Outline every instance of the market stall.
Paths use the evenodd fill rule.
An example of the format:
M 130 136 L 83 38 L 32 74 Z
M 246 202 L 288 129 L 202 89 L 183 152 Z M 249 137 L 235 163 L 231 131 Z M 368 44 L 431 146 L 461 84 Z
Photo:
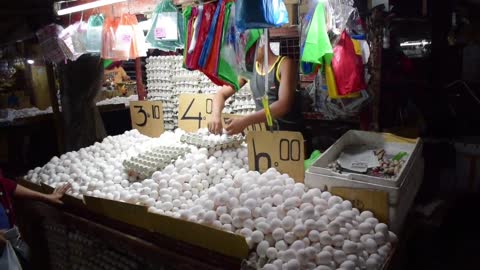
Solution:
M 388 226 L 378 221 L 370 211 L 360 211 L 352 206 L 351 202 L 316 188 L 309 188 L 286 175 L 271 169 L 262 174 L 249 170 L 245 163 L 248 154 L 245 146 L 220 150 L 201 148 L 191 145 L 187 146 L 180 141 L 188 134 L 180 131 L 164 133 L 160 138 L 154 139 L 141 135 L 135 130 L 122 135 L 108 138 L 100 144 L 75 152 L 70 152 L 29 173 L 25 178 L 32 183 L 27 186 L 46 192 L 64 181 L 70 171 L 76 175 L 71 195 L 65 198 L 66 205 L 79 208 L 85 211 L 137 227 L 146 232 L 162 235 L 230 257 L 236 258 L 237 263 L 243 260 L 254 267 L 260 267 L 267 262 L 277 265 L 283 262 L 274 259 L 281 258 L 286 262 L 293 261 L 310 269 L 315 264 L 354 264 L 362 262 L 378 270 L 391 254 L 396 235 L 387 231 Z M 158 170 L 145 180 L 138 181 L 155 160 L 147 157 L 162 156 L 172 149 L 181 149 L 191 149 L 177 158 L 173 164 L 157 163 L 164 170 Z M 134 161 L 130 172 L 125 171 L 122 161 Z M 216 140 L 203 132 L 203 142 Z M 149 149 L 166 149 L 163 151 L 149 151 Z M 329 249 L 336 256 L 331 257 Z

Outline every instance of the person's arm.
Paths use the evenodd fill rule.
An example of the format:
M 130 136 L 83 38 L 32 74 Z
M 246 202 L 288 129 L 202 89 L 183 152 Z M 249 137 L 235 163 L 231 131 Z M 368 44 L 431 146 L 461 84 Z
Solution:
M 286 58 L 282 63 L 280 67 L 280 73 L 281 77 L 279 89 L 278 100 L 274 102 L 270 105 L 270 110 L 273 118 L 280 118 L 287 114 L 290 110 L 294 101 L 297 82 L 297 68 L 294 61 L 288 58 Z M 242 132 L 248 126 L 258 123 L 266 122 L 265 110 L 263 109 L 248 115 L 242 118 L 232 119 L 226 128 L 228 134 L 236 134 Z
M 208 128 L 211 133 L 216 134 L 221 134 L 222 132 L 223 126 L 221 118 L 222 112 L 224 108 L 226 100 L 230 97 L 235 94 L 235 90 L 229 86 L 223 86 L 214 96 L 213 100 L 212 109 L 212 113 L 211 118 L 208 124 Z M 246 81 L 242 79 L 239 80 L 240 88 L 245 85 Z
M 63 204 L 62 200 L 61 199 L 65 193 L 69 190 L 71 186 L 70 184 L 67 184 L 55 189 L 53 193 L 49 194 L 45 194 L 31 190 L 27 188 L 20 185 L 17 185 L 17 186 L 14 192 L 14 196 L 18 198 L 19 198 L 42 201 L 55 204 Z

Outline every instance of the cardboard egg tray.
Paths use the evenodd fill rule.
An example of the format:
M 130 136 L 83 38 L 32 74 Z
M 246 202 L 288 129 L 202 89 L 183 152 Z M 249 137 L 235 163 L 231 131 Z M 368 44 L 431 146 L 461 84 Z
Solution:
M 153 149 L 140 154 L 136 156 L 124 161 L 123 165 L 130 175 L 142 179 L 150 177 L 154 172 L 164 169 L 168 165 L 170 164 L 179 157 L 184 155 L 190 151 L 190 147 L 178 146 L 161 146 Z
M 199 148 L 206 148 L 210 150 L 212 149 L 216 151 L 231 148 L 239 147 L 244 140 L 244 137 L 241 135 L 237 135 L 229 136 L 223 140 L 211 140 L 200 134 L 190 133 L 192 134 L 183 134 L 180 139 L 182 143 L 186 143 L 189 144 L 194 145 Z

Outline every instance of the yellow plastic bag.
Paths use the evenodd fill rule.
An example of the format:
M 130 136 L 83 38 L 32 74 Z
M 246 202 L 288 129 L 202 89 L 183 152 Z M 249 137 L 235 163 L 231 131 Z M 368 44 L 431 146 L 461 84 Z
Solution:
M 328 93 L 329 97 L 333 99 L 344 98 L 358 98 L 360 95 L 360 93 L 355 93 L 347 95 L 341 96 L 338 95 L 335 78 L 334 75 L 331 65 L 325 65 L 324 67 L 325 71 L 325 75 Z

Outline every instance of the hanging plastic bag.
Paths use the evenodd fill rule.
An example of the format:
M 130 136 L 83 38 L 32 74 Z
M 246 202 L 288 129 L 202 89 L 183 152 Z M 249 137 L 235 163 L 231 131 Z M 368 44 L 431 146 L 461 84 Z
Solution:
M 75 51 L 80 54 L 83 54 L 87 52 L 86 47 L 86 36 L 88 24 L 82 20 L 80 21 L 75 23 L 74 26 L 74 31 L 72 34 L 72 40 L 74 48 Z
M 327 6 L 328 14 L 327 18 L 330 18 L 329 28 L 335 35 L 339 35 L 347 28 L 347 24 L 352 13 L 356 10 L 351 4 L 344 1 L 334 0 L 336 1 L 327 1 Z
M 104 59 L 108 59 L 115 60 L 119 58 L 117 56 L 113 49 L 114 48 L 115 40 L 115 32 L 117 28 L 119 21 L 120 20 L 116 20 L 112 17 L 106 17 L 103 25 L 102 42 L 103 46 L 102 47 L 101 57 Z
M 10 241 L 6 241 L 6 244 L 4 248 L 2 256 L 0 258 L 0 269 L 5 270 L 22 270 L 22 267 L 17 256 L 16 255 L 14 250 Z
M 302 56 L 305 48 L 305 44 L 308 32 L 311 24 L 315 9 L 315 6 L 311 6 L 308 13 L 305 15 L 302 21 L 301 29 L 300 42 L 300 52 Z M 301 61 L 303 62 L 300 63 L 300 67 L 303 74 L 308 75 L 314 73 L 316 66 L 314 63 L 306 62 Z
M 288 12 L 284 3 L 283 0 L 237 0 L 235 9 L 236 15 L 236 26 L 238 30 L 242 32 L 247 29 L 255 29 L 262 28 L 279 27 L 289 22 Z
M 312 18 L 311 23 L 306 36 L 305 41 L 303 52 L 301 56 L 301 61 L 304 62 L 316 64 L 330 63 L 330 61 L 333 56 L 333 51 L 327 31 L 325 20 L 325 11 L 323 3 L 318 3 L 316 7 Z
M 215 58 L 218 59 L 219 48 L 221 43 L 222 31 L 222 27 L 216 27 L 219 26 L 223 26 L 224 13 L 221 13 L 223 7 L 223 11 L 225 7 L 223 0 L 219 0 L 216 6 L 215 12 L 211 21 L 210 26 L 205 43 L 202 44 L 202 49 L 199 60 L 199 68 L 205 68 L 207 60 L 209 59 L 210 55 Z M 216 47 L 216 51 L 212 51 L 212 47 Z
M 130 15 L 130 22 L 132 26 L 133 30 L 132 50 L 130 54 L 131 58 L 146 57 L 147 55 L 147 49 L 145 37 L 141 28 L 138 23 L 138 21 L 135 15 Z
M 104 18 L 102 14 L 97 14 L 99 15 L 91 15 L 88 21 L 88 26 L 86 36 L 86 50 L 91 53 L 100 53 L 102 48 L 102 35 Z
M 74 61 L 79 57 L 81 56 L 81 53 L 77 53 L 74 46 L 72 36 L 73 38 L 73 34 L 76 30 L 76 26 L 75 25 L 71 25 L 66 28 L 60 33 L 58 38 L 59 44 L 64 53 L 69 60 Z
M 240 87 L 239 84 L 238 75 L 235 69 L 222 57 L 220 57 L 218 65 L 218 78 L 222 81 L 229 85 L 236 91 L 238 91 Z M 229 20 L 232 12 L 233 2 L 232 0 L 228 0 L 226 4 L 225 3 L 224 15 L 226 19 L 226 23 L 223 23 L 223 28 L 217 30 L 222 32 L 222 36 L 221 40 L 222 44 L 221 46 L 222 50 L 227 43 L 228 33 L 233 27 L 233 20 Z M 221 53 L 220 51 L 220 55 L 224 55 Z
M 186 57 L 186 65 L 188 69 L 193 70 L 199 69 L 199 60 L 201 56 L 202 51 L 207 38 L 211 23 L 216 10 L 216 3 L 209 3 L 205 4 L 203 8 L 202 23 L 197 26 L 197 29 L 193 29 L 195 22 L 199 16 L 198 9 L 194 10 L 191 18 L 189 24 L 189 34 L 191 31 L 192 35 L 189 35 L 191 42 L 196 44 L 192 51 L 188 50 Z M 198 36 L 197 40 L 192 40 L 196 36 L 192 34 L 198 31 Z
M 117 55 L 120 60 L 127 60 L 130 58 L 130 54 L 132 43 L 134 33 L 133 32 L 133 28 L 130 23 L 129 14 L 123 14 L 121 18 L 117 28 L 115 32 L 115 39 L 113 49 Z
M 352 41 L 345 30 L 344 30 L 338 43 L 334 49 L 334 57 L 332 60 L 332 67 L 335 77 L 337 88 L 338 95 L 345 95 L 354 93 L 366 89 L 362 59 L 355 53 L 355 49 Z
M 236 67 L 237 73 L 239 76 L 249 80 L 253 77 L 253 69 L 255 61 L 256 43 L 259 39 L 263 33 L 263 31 L 259 29 L 252 29 L 240 32 L 235 28 L 234 48 L 235 52 L 235 62 L 232 66 Z M 235 14 L 232 14 L 233 18 L 234 19 Z M 225 55 L 228 52 L 224 52 Z
M 54 24 L 50 24 L 42 28 L 36 32 L 37 37 L 42 51 L 46 61 L 50 61 L 55 63 L 59 63 L 65 61 L 66 57 L 59 43 L 58 39 L 58 35 L 62 32 L 63 28 L 59 25 Z
M 184 41 L 184 35 L 180 29 L 183 29 L 183 23 L 184 25 L 182 14 L 180 14 L 171 0 L 163 0 L 156 7 L 151 28 L 147 34 L 146 41 L 150 43 L 155 48 L 166 51 L 175 51 L 183 47 Z

